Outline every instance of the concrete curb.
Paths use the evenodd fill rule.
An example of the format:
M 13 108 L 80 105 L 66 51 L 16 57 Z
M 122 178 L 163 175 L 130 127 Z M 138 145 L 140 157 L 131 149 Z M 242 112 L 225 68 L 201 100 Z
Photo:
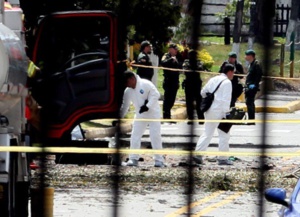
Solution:
M 112 137 L 114 136 L 116 132 L 116 128 L 114 127 L 109 127 L 105 128 L 91 128 L 87 130 L 85 135 L 87 139 L 91 139 L 108 137 Z M 182 107 L 172 111 L 172 119 L 186 119 L 186 108 L 184 107 Z M 120 127 L 121 133 L 126 133 L 131 132 L 132 128 L 132 123 L 124 123 L 126 124 L 121 124 L 121 129 Z
M 261 113 L 259 112 L 276 113 L 292 113 L 298 110 L 300 110 L 300 100 L 298 100 L 290 102 L 283 106 L 269 106 L 265 107 L 261 106 L 256 106 L 256 112 Z M 239 106 L 239 104 L 237 107 L 244 110 L 245 111 L 247 111 L 247 109 L 246 105 Z
M 298 100 L 290 102 L 283 106 L 269 106 L 265 108 L 262 106 L 256 106 L 256 112 L 264 112 L 264 111 L 268 113 L 292 113 L 296 111 L 296 110 L 300 110 L 300 100 Z M 92 128 L 87 130 L 86 134 L 86 138 L 89 139 L 101 138 L 108 137 L 112 137 L 115 135 L 116 129 L 115 127 L 110 127 L 106 128 Z M 185 105 L 181 102 L 182 107 L 172 110 L 172 119 L 186 120 L 187 116 L 186 109 Z M 132 124 L 130 123 L 126 123 L 121 125 L 121 133 L 127 133 L 131 131 L 132 129 Z M 247 112 L 247 108 L 246 105 L 237 105 L 237 107 L 242 109 Z
M 85 137 L 88 139 L 102 138 L 107 137 L 114 137 L 116 132 L 116 127 L 108 127 L 106 128 L 91 128 L 87 130 L 86 129 Z M 130 123 L 123 123 L 125 124 L 121 124 L 120 130 L 122 134 L 124 134 L 130 132 L 132 128 L 132 124 Z

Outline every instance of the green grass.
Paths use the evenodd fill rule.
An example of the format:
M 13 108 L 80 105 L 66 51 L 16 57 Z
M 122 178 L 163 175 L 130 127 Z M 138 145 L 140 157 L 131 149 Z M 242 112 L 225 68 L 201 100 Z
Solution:
M 200 49 L 206 49 L 214 59 L 214 64 L 211 71 L 218 72 L 221 65 L 228 57 L 228 53 L 232 50 L 232 45 L 224 45 L 224 37 L 202 37 L 201 40 L 206 41 L 214 42 L 220 44 L 214 44 L 202 46 Z M 270 50 L 270 60 L 269 71 L 264 73 L 264 75 L 273 76 L 280 76 L 280 68 L 278 63 L 280 56 L 280 44 L 275 44 Z M 296 61 L 300 61 L 300 50 L 295 50 L 295 60 L 294 77 L 296 78 L 300 77 L 300 62 L 297 63 Z M 285 50 L 284 73 L 284 77 L 290 77 L 290 66 L 287 64 L 291 61 L 289 60 L 290 52 Z M 263 47 L 257 44 L 254 44 L 254 49 L 257 55 L 257 59 L 259 59 L 263 65 L 264 51 Z M 244 52 L 248 49 L 248 43 L 241 43 L 240 47 L 240 51 L 238 59 L 245 66 Z M 162 70 L 159 70 L 158 81 L 158 89 L 162 95 L 164 92 L 162 87 L 163 75 Z M 177 99 L 184 99 L 185 97 L 184 90 L 180 87 L 177 94 Z M 205 82 L 210 76 L 201 75 L 205 85 Z M 184 75 L 181 74 L 180 77 L 181 83 L 184 78 Z
M 200 39 L 203 41 L 206 40 L 214 43 L 210 45 L 202 46 L 201 49 L 206 49 L 214 59 L 214 64 L 211 70 L 214 72 L 218 72 L 221 65 L 228 57 L 228 53 L 232 50 L 232 45 L 224 45 L 224 38 L 220 37 L 204 37 Z M 270 51 L 270 57 L 271 63 L 275 62 L 276 59 L 279 59 L 280 55 L 280 44 L 275 44 Z M 264 72 L 265 75 L 272 76 L 279 76 L 280 72 L 279 64 L 271 64 L 269 72 Z M 185 100 L 185 95 L 184 91 L 181 86 L 183 80 L 185 76 L 182 74 L 180 74 L 180 87 L 177 93 L 177 100 Z M 157 87 L 161 95 L 163 95 L 164 91 L 162 87 L 163 79 L 163 70 L 160 69 L 158 72 L 158 78 Z M 286 65 L 290 62 L 289 57 L 290 53 L 287 51 L 285 51 L 285 62 L 284 73 L 285 71 L 284 77 L 289 77 L 290 70 L 290 66 Z M 247 49 L 248 43 L 241 43 L 240 49 L 239 60 L 245 66 L 244 53 Z M 264 51 L 262 47 L 257 44 L 254 44 L 254 50 L 256 51 L 258 60 L 262 61 L 264 56 Z M 300 77 L 300 62 L 295 64 L 294 77 Z M 202 74 L 201 77 L 203 81 L 203 86 L 207 80 L 212 76 L 210 75 Z M 131 119 L 134 115 L 134 111 L 132 106 L 129 112 L 126 117 Z M 300 60 L 300 52 L 298 49 L 295 53 L 295 61 Z M 220 44 L 214 44 L 218 42 Z M 297 80 L 293 82 L 298 82 Z

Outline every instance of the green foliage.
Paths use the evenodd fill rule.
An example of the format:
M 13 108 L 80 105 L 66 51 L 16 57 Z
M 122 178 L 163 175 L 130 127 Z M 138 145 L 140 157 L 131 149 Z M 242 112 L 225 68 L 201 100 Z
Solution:
M 173 33 L 170 27 L 177 26 L 179 22 L 180 16 L 180 6 L 172 5 L 169 0 L 128 0 L 128 10 L 126 11 L 127 21 L 128 19 L 127 28 L 127 36 L 130 41 L 134 41 L 139 43 L 146 39 L 150 41 L 156 49 L 155 50 L 158 55 L 162 55 L 163 51 L 162 51 L 164 44 L 170 40 L 173 36 Z M 118 15 L 124 10 L 121 6 L 121 0 L 105 0 L 100 2 L 96 5 L 90 3 L 88 8 L 99 9 L 112 10 Z M 91 3 L 95 1 L 90 0 Z
M 176 29 L 175 34 L 172 40 L 177 43 L 183 40 L 189 41 L 188 40 L 191 34 L 190 30 L 192 29 L 192 18 L 190 16 L 186 15 L 180 19 L 180 23 L 178 28 Z
M 236 7 L 238 0 L 232 0 L 231 2 L 226 5 L 224 12 L 222 12 L 216 13 L 216 16 L 220 19 L 218 20 L 223 21 L 224 17 L 235 18 L 236 8 Z M 243 23 L 246 23 L 250 21 L 250 16 L 249 12 L 250 6 L 250 0 L 245 0 L 244 2 L 243 19 Z
M 119 34 L 126 35 L 127 39 L 135 41 L 139 43 L 145 39 L 150 40 L 159 55 L 163 53 L 162 51 L 163 45 L 173 37 L 173 33 L 170 28 L 178 25 L 180 18 L 180 13 L 181 7 L 173 4 L 168 0 L 159 0 L 161 1 L 153 0 L 65 0 L 61 1 L 55 0 L 50 1 L 44 0 L 39 0 L 38 3 L 35 1 L 23 1 L 22 6 L 25 16 L 27 29 L 34 29 L 40 15 L 44 15 L 56 11 L 81 10 L 110 10 L 117 14 L 119 18 Z

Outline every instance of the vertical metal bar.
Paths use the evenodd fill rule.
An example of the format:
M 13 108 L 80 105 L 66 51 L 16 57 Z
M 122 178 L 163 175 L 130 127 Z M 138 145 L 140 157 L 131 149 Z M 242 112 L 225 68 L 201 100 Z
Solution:
M 5 9 L 4 3 L 5 1 L 4 0 L 0 0 L 0 22 L 4 24 L 5 24 L 4 15 L 4 7 Z
M 289 24 L 290 12 L 291 8 L 287 5 L 287 10 L 286 21 L 286 25 L 285 32 L 286 32 Z
M 198 42 L 200 34 L 199 34 L 201 15 L 203 0 L 190 0 L 189 3 L 188 8 L 188 12 L 191 16 L 192 18 L 191 41 L 191 49 L 196 50 L 198 50 L 199 47 Z M 193 162 L 193 158 L 192 154 L 193 148 L 193 136 L 192 136 L 194 132 L 194 122 L 192 119 L 192 123 L 190 129 L 190 141 L 189 152 L 190 150 L 189 159 L 189 166 L 187 167 L 188 171 L 188 183 L 186 191 L 187 193 L 187 217 L 190 217 L 192 213 L 191 210 L 191 204 L 193 199 L 194 183 L 194 178 L 192 162 Z M 195 55 L 190 55 L 189 58 L 191 68 L 192 72 L 187 72 L 190 73 L 198 73 L 196 72 L 197 66 L 197 56 Z
M 263 46 L 264 50 L 263 67 L 264 76 L 268 76 L 270 61 L 269 56 L 270 58 L 270 49 L 272 45 L 272 32 L 273 28 L 272 21 L 274 12 L 268 8 L 272 8 L 272 1 L 267 0 L 263 0 L 262 5 L 261 12 L 261 16 L 264 28 L 262 37 Z M 261 142 L 262 144 L 260 160 L 260 167 L 259 174 L 260 172 L 259 181 L 259 196 L 260 204 L 258 216 L 263 217 L 264 215 L 263 210 L 264 212 L 264 203 L 265 205 L 264 199 L 265 177 L 265 173 L 264 166 L 265 168 L 266 148 L 266 133 L 267 127 L 266 123 L 267 117 L 266 109 L 268 104 L 268 100 L 266 80 L 264 80 L 263 90 L 266 96 L 263 102 L 263 121 L 262 132 L 261 136 L 262 140 Z
M 275 23 L 275 31 L 276 35 L 279 35 L 278 24 L 279 26 L 279 16 L 280 15 L 276 14 Z M 282 33 L 281 31 L 280 33 Z
M 283 44 L 285 43 L 281 44 L 281 48 L 280 59 L 280 77 L 284 77 L 284 66 L 285 52 L 285 44 Z
M 282 4 L 281 9 L 281 22 L 280 29 L 282 35 L 283 33 L 283 31 L 284 19 L 285 21 L 284 16 L 284 11 L 285 7 L 284 9 L 284 4 Z
M 290 37 L 291 46 L 290 47 L 290 62 L 291 60 L 290 69 L 290 78 L 293 78 L 294 76 L 294 64 L 295 48 L 295 31 L 293 31 Z
M 37 215 L 33 215 L 33 217 L 36 216 L 44 217 L 45 215 L 45 181 L 46 165 L 45 160 L 46 162 L 46 157 L 45 148 L 49 142 L 47 140 L 47 133 L 49 125 L 48 118 L 47 120 L 48 115 L 47 111 L 46 111 L 42 109 L 41 114 L 41 123 L 42 147 L 42 153 L 39 153 L 38 155 L 40 162 L 40 167 L 39 182 L 38 187 L 36 190 L 36 195 L 35 195 L 37 198 L 36 203 L 37 201 L 37 207 L 30 206 L 33 208 L 35 208 L 36 212 L 37 213 L 33 212 Z
M 126 44 L 127 35 L 128 15 L 129 7 L 131 0 L 122 0 L 120 2 L 118 14 L 118 43 L 118 59 L 121 62 L 116 68 L 117 77 L 121 79 L 115 82 L 116 85 L 123 84 L 122 74 L 127 68 L 126 63 L 121 60 L 126 59 L 125 42 Z M 120 175 L 121 158 L 120 151 L 120 120 L 118 120 L 115 137 L 117 153 L 115 155 L 114 159 L 116 160 L 115 163 L 116 165 L 114 170 L 112 188 L 113 186 L 113 212 L 112 217 L 119 217 L 119 197 Z M 118 93 L 118 96 L 122 96 L 124 93 Z M 119 99 L 118 100 L 119 102 L 123 102 Z
M 116 164 L 113 176 L 113 215 L 111 216 L 116 217 L 118 216 L 118 208 L 119 194 L 120 176 L 120 168 L 121 164 L 120 151 L 120 128 L 118 123 L 117 125 L 117 131 L 115 137 L 116 141 L 116 145 L 117 153 L 116 153 L 114 158 L 115 160 L 115 164 Z

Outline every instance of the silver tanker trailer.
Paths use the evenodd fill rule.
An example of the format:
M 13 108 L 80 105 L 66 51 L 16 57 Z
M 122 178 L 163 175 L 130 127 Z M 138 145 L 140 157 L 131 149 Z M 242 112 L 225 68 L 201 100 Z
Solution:
M 25 134 L 26 130 L 25 105 L 25 101 L 28 91 L 26 87 L 28 60 L 24 50 L 25 46 L 16 34 L 0 22 L 0 146 L 28 146 L 28 136 Z M 23 153 L 4 152 L 0 152 L 0 216 L 5 217 L 28 217 L 28 202 L 29 180 L 30 181 L 27 154 Z

